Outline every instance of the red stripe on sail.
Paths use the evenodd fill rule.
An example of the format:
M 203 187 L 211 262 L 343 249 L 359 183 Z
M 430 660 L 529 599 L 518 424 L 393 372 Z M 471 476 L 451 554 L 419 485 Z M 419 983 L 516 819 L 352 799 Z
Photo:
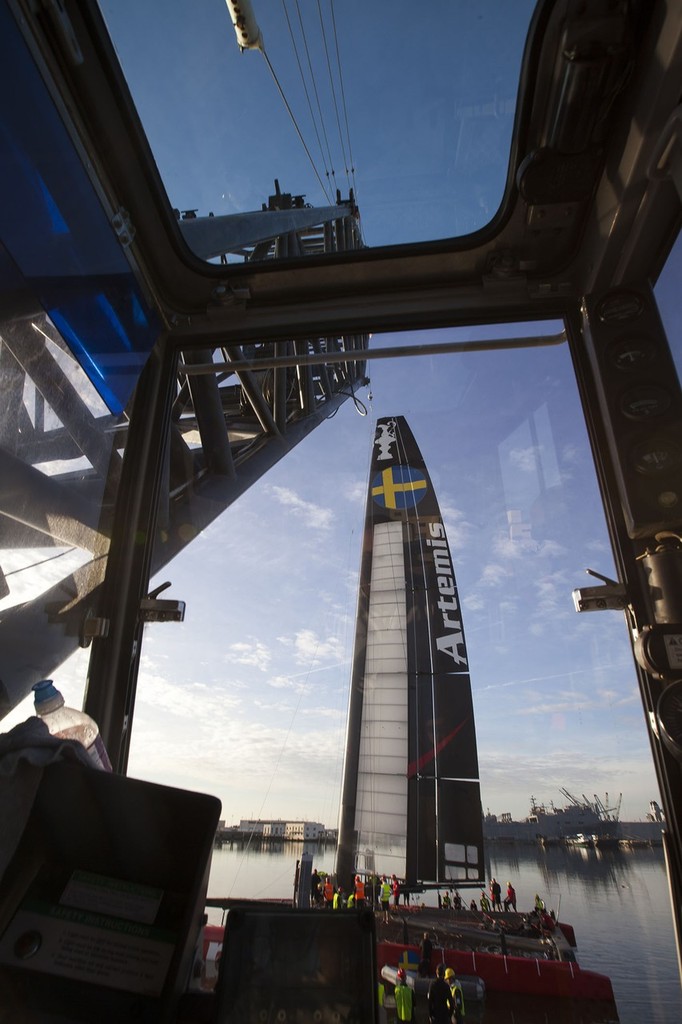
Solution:
M 467 723 L 468 719 L 465 719 L 450 733 L 439 742 L 435 748 L 425 753 L 415 762 L 408 764 L 407 777 L 412 778 L 428 764 L 435 760 L 436 756 L 451 742 L 458 733 Z

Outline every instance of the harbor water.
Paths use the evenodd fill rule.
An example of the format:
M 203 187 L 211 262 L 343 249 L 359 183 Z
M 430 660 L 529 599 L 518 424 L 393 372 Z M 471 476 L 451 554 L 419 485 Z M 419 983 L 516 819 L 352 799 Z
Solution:
M 544 849 L 530 845 L 490 843 L 486 852 L 486 875 L 501 882 L 503 890 L 511 880 L 518 894 L 518 910 L 530 910 L 537 891 L 559 918 L 573 925 L 576 935 L 580 967 L 609 975 L 612 981 L 620 1024 L 678 1024 L 682 1019 L 682 1000 L 662 849 L 611 850 L 553 847 Z M 251 845 L 225 845 L 214 850 L 209 886 L 210 897 L 287 899 L 292 897 L 296 862 L 304 850 L 312 853 L 317 869 L 333 871 L 335 850 L 333 846 L 254 841 Z M 485 1008 L 467 1007 L 467 1024 L 577 1024 L 615 1020 L 608 1008 L 572 1004 L 568 1001 L 502 997 L 492 995 L 486 999 Z M 430 892 L 419 898 L 428 905 L 437 904 L 437 894 Z M 218 924 L 222 914 L 214 909 L 209 919 Z

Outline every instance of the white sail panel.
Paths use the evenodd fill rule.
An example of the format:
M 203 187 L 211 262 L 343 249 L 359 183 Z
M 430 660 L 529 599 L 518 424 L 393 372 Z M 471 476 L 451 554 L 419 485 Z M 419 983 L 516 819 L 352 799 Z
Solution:
M 405 834 L 407 823 L 407 788 L 406 765 L 408 753 L 406 611 L 403 531 L 401 522 L 376 524 L 373 537 L 373 556 L 370 582 L 363 703 L 359 751 L 355 823 L 358 850 L 373 850 L 377 856 L 377 869 L 405 875 Z

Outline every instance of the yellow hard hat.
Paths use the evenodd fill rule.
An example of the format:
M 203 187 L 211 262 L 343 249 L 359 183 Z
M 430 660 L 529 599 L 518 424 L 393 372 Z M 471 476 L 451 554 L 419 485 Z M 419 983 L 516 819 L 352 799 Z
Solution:
M 445 979 L 448 980 L 455 977 L 455 973 L 453 969 L 450 967 L 448 967 L 445 972 Z

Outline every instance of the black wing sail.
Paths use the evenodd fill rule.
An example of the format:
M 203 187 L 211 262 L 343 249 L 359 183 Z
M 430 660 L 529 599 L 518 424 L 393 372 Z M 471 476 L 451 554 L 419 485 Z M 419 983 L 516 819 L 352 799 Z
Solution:
M 338 874 L 345 879 L 355 866 L 384 873 L 393 873 L 411 883 L 474 884 L 483 880 L 482 817 L 471 684 L 454 568 L 439 507 L 425 463 L 404 418 L 379 419 L 375 437 L 367 503 L 339 834 Z

